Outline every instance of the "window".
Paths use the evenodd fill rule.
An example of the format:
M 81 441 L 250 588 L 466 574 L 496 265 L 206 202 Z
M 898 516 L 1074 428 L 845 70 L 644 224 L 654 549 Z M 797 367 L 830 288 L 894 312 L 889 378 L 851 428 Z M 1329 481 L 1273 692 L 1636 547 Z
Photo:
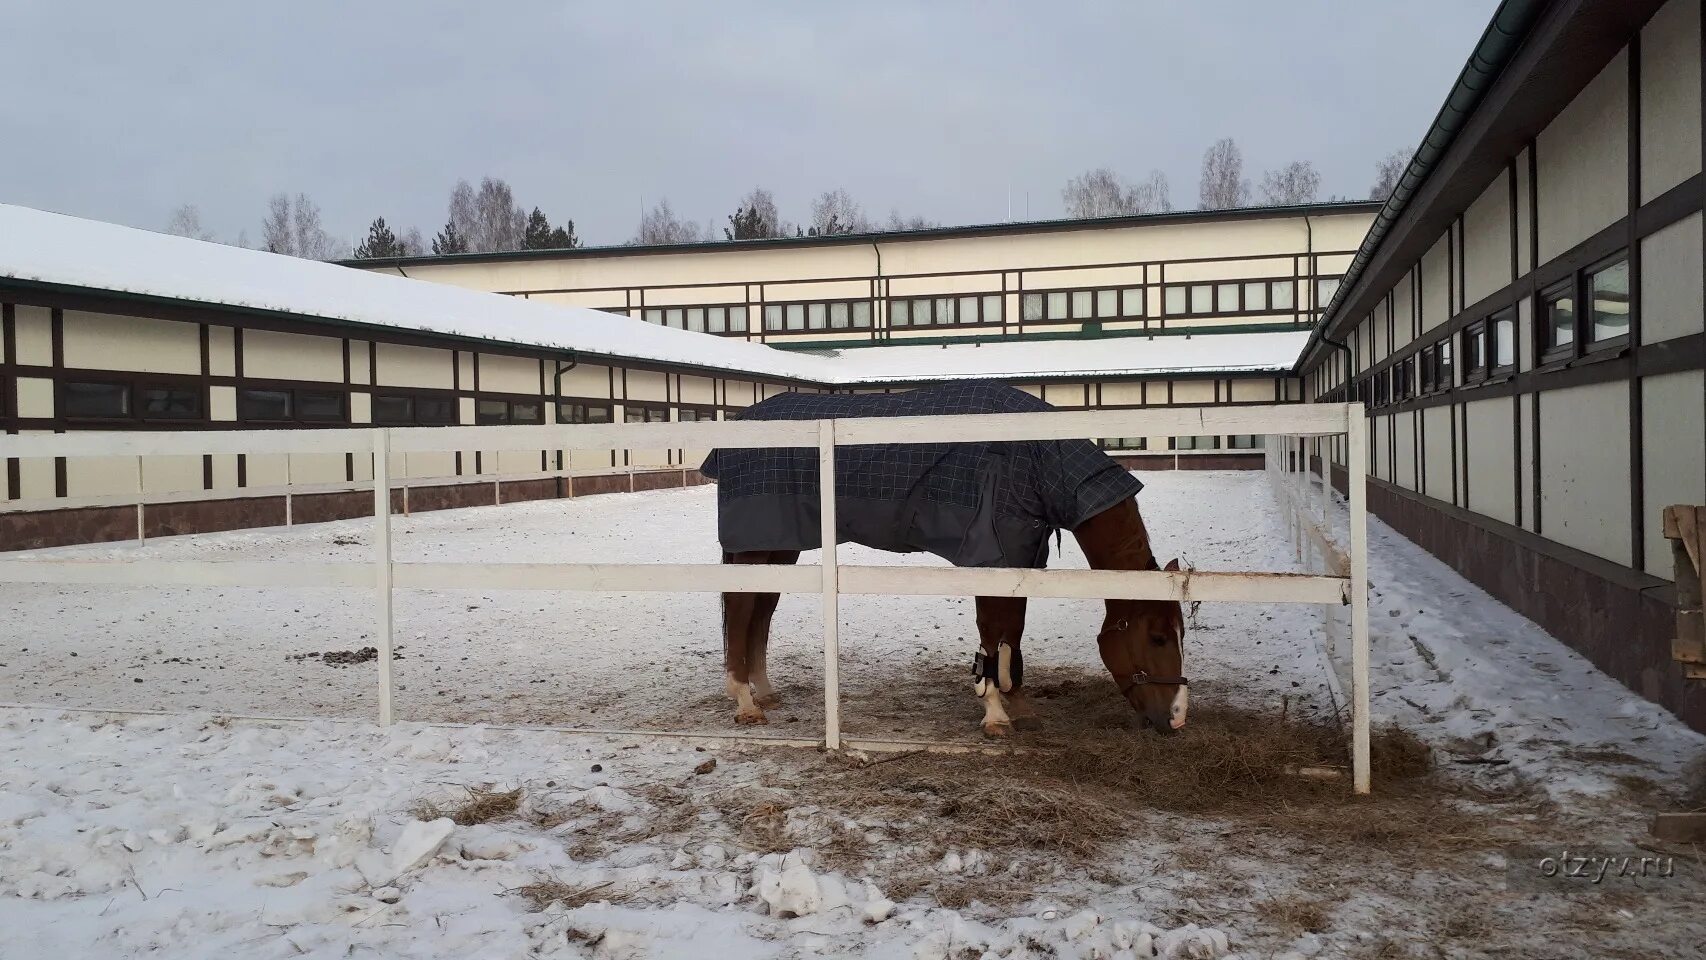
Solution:
M 1495 315 L 1491 323 L 1487 351 L 1493 370 L 1508 369 L 1515 367 L 1516 333 L 1516 313 L 1514 307 Z
M 786 327 L 787 331 L 798 331 L 806 329 L 805 322 L 805 304 L 797 303 L 785 304 Z
M 687 329 L 696 332 L 707 332 L 707 308 L 699 307 L 693 307 L 686 310 Z
M 910 302 L 903 300 L 892 300 L 889 308 L 890 318 L 890 326 L 895 327 L 905 327 L 910 325 Z
M 648 308 L 643 311 L 643 320 L 645 322 L 657 325 L 663 325 L 664 319 L 664 313 L 662 309 L 654 308 Z
M 521 424 L 538 424 L 543 423 L 543 401 L 532 400 L 534 401 L 515 401 L 510 404 L 511 414 L 511 422 Z
M 685 329 L 684 312 L 683 308 L 670 308 L 665 311 L 665 325 L 674 328 L 681 329 Z
M 1421 350 L 1416 355 L 1419 371 L 1419 378 L 1420 393 L 1424 394 L 1432 392 L 1436 387 L 1436 379 L 1437 375 L 1435 347 L 1430 346 Z
M 1004 304 L 1004 297 L 1000 295 L 985 295 L 982 299 L 982 307 L 981 322 L 999 324 L 1004 322 L 1003 312 Z
M 132 414 L 130 385 L 121 383 L 64 382 L 61 389 L 61 415 L 68 419 L 101 419 L 130 418 Z
M 1184 436 L 1170 438 L 1170 448 L 1176 450 L 1201 450 L 1218 449 L 1220 445 L 1220 438 L 1216 436 Z
M 1022 322 L 1028 322 L 1040 321 L 1044 319 L 1044 300 L 1041 293 L 1028 293 L 1023 295 L 1021 302 L 1022 308 Z
M 1436 390 L 1450 390 L 1454 384 L 1454 373 L 1452 343 L 1449 338 L 1437 344 L 1435 357 L 1436 369 Z
M 1629 273 L 1627 260 L 1621 260 L 1594 272 L 1588 278 L 1591 313 L 1590 340 L 1595 343 L 1625 336 L 1629 333 Z
M 707 332 L 714 334 L 721 334 L 728 331 L 727 318 L 728 308 L 719 306 L 707 308 L 706 320 L 707 324 Z
M 1465 382 L 1481 379 L 1486 376 L 1488 324 L 1479 323 L 1469 327 L 1461 334 L 1463 371 Z
M 426 394 L 393 394 L 375 394 L 372 403 L 372 416 L 374 424 L 387 425 L 448 425 L 455 421 L 456 400 L 449 395 Z
M 557 414 L 558 424 L 582 424 L 611 423 L 613 418 L 613 412 L 611 404 L 577 400 L 575 401 L 558 401 L 557 406 Z
M 950 325 L 956 323 L 955 300 L 951 298 L 934 298 L 935 313 L 934 322 L 938 325 Z
M 957 312 L 958 322 L 965 324 L 978 323 L 980 312 L 980 298 L 976 296 L 963 296 L 958 299 Z
M 824 303 L 812 303 L 807 305 L 807 325 L 808 329 L 820 331 L 828 329 L 828 305 Z
M 868 301 L 856 301 L 852 303 L 852 312 L 853 326 L 862 329 L 869 329 L 872 324 L 872 304 Z
M 1261 435 L 1229 435 L 1227 439 L 1227 449 L 1261 449 L 1263 445 Z
M 1197 284 L 1190 287 L 1190 297 L 1189 312 L 1193 314 L 1214 313 L 1213 296 L 1213 286 L 1209 284 Z
M 488 398 L 480 398 L 476 404 L 476 423 L 482 425 L 523 424 L 538 424 L 543 422 L 543 414 L 544 402 L 540 400 L 508 400 Z
M 1145 315 L 1145 292 L 1143 288 L 1137 287 L 1132 287 L 1121 290 L 1121 317 L 1141 317 Z
M 728 317 L 728 330 L 732 333 L 746 333 L 748 329 L 748 307 L 744 305 L 729 306 Z
M 476 425 L 496 425 L 509 423 L 509 405 L 507 401 L 487 399 L 479 399 L 476 404 Z
M 412 425 L 415 421 L 414 397 L 405 395 L 375 395 L 372 402 L 372 419 L 375 424 L 386 425 Z
M 1241 285 L 1237 283 L 1222 283 L 1217 285 L 1216 295 L 1218 312 L 1234 312 L 1240 309 L 1240 301 L 1239 297 Z
M 717 419 L 715 408 L 698 408 L 682 406 L 677 412 L 677 420 L 684 422 L 700 422 L 713 421 Z
M 346 394 L 322 391 L 300 390 L 296 391 L 295 402 L 297 419 L 312 422 L 342 422 L 346 420 L 345 407 Z
M 1294 309 L 1295 295 L 1295 282 L 1290 280 L 1272 282 L 1270 292 L 1270 310 L 1275 311 L 1288 311 Z
M 245 389 L 239 391 L 238 398 L 239 418 L 246 421 L 279 422 L 290 421 L 292 417 L 292 396 L 289 390 L 275 390 Z
M 1249 312 L 1260 312 L 1268 309 L 1268 289 L 1270 285 L 1266 282 L 1258 281 L 1254 282 L 1246 282 L 1243 287 L 1244 309 Z
M 1167 286 L 1164 291 L 1164 313 L 1168 315 L 1179 315 L 1187 312 L 1187 289 L 1181 286 Z
M 200 390 L 184 387 L 154 386 L 144 385 L 140 392 L 140 415 L 144 420 L 167 419 L 199 419 L 201 415 Z
M 1573 292 L 1569 284 L 1564 284 L 1542 294 L 1541 314 L 1544 353 L 1554 353 L 1567 350 L 1573 344 L 1575 337 L 1575 309 Z
M 834 329 L 845 329 L 849 327 L 851 318 L 850 304 L 842 302 L 829 305 L 829 328 Z
M 933 323 L 931 307 L 932 300 L 925 298 L 914 298 L 912 302 L 911 312 L 914 326 L 927 326 Z
M 1093 307 L 1093 295 L 1091 291 L 1073 291 L 1071 297 L 1072 318 L 1077 319 L 1088 319 L 1096 316 Z
M 1047 320 L 1064 320 L 1069 319 L 1069 302 L 1068 293 L 1064 291 L 1051 292 L 1046 295 L 1047 305 Z
M 624 404 L 624 423 L 638 423 L 669 422 L 669 413 L 667 407 L 658 407 L 633 404 Z
M 1100 447 L 1105 450 L 1115 450 L 1122 451 L 1143 450 L 1147 449 L 1147 439 L 1142 437 L 1135 438 L 1104 438 L 1098 441 Z
M 1316 279 L 1316 300 L 1315 305 L 1316 309 L 1323 309 L 1331 300 L 1341 283 L 1341 279 L 1337 277 L 1328 277 Z
M 1115 289 L 1096 290 L 1096 317 L 1101 318 L 1113 318 L 1119 316 L 1119 291 Z

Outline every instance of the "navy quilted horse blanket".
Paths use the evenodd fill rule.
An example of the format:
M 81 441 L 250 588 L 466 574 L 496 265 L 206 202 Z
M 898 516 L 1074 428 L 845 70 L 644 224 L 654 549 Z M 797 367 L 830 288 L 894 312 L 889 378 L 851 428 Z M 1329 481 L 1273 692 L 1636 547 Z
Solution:
M 861 445 L 837 447 L 837 542 L 853 542 L 889 552 L 929 552 L 958 566 L 1045 567 L 1050 533 L 1072 528 L 1141 490 L 1143 484 L 1088 440 Z M 819 455 L 814 447 L 712 451 L 700 469 L 718 484 L 719 539 L 724 552 L 815 549 L 821 546 L 818 503 Z M 1013 387 L 983 383 L 957 383 L 890 394 L 852 395 L 782 393 L 743 410 L 738 420 L 783 420 L 1034 412 L 1053 410 L 1052 405 Z

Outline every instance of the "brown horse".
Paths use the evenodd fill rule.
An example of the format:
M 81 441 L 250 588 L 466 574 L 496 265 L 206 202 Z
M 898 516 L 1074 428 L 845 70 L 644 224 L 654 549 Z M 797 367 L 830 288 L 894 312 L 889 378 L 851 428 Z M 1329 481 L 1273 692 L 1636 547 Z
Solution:
M 1120 693 L 1143 718 L 1144 725 L 1167 734 L 1184 726 L 1187 713 L 1187 680 L 1182 674 L 1183 614 L 1178 601 L 1107 599 L 1106 614 L 1097 638 L 1099 652 Z M 984 705 L 983 732 L 992 737 L 1008 737 L 1015 727 L 1026 729 L 1038 725 L 1037 710 L 1024 690 L 1021 652 L 1026 600 L 1022 597 L 981 597 L 976 597 L 977 622 L 984 662 L 999 665 L 975 685 Z M 766 724 L 765 710 L 781 703 L 767 676 L 766 659 L 771 622 L 780 597 L 774 593 L 724 593 L 723 600 L 727 691 L 737 704 L 737 723 Z M 1142 571 L 1159 569 L 1135 499 L 1127 498 L 1083 521 L 1073 532 L 1092 569 Z M 725 553 L 724 563 L 793 564 L 800 552 L 774 550 Z M 1180 569 L 1176 559 L 1165 567 L 1170 571 Z

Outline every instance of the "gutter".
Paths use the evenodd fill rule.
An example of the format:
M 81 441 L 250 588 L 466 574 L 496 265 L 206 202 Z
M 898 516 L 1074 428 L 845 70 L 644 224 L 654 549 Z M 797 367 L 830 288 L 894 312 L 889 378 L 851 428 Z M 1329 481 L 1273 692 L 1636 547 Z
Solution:
M 1337 318 L 1336 314 L 1361 279 L 1362 273 L 1383 241 L 1407 211 L 1410 201 L 1450 148 L 1491 87 L 1511 61 L 1544 10 L 1550 5 L 1549 0 L 1502 0 L 1394 190 L 1379 211 L 1332 300 L 1323 311 L 1321 319 L 1299 356 L 1294 372 L 1299 374 L 1318 342 L 1327 342 L 1325 333 Z

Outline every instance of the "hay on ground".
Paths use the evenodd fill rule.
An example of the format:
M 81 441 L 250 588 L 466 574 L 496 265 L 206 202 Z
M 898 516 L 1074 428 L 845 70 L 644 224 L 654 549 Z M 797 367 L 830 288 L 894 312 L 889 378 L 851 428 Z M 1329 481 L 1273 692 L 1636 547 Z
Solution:
M 533 912 L 541 911 L 553 903 L 561 903 L 565 909 L 574 909 L 594 902 L 627 903 L 634 899 L 633 893 L 614 887 L 614 881 L 597 884 L 576 884 L 553 878 L 542 880 L 505 891 L 527 901 Z
M 448 818 L 458 825 L 467 826 L 485 823 L 513 816 L 519 808 L 522 795 L 521 787 L 508 791 L 498 791 L 472 786 L 460 787 L 466 796 L 450 801 L 441 801 L 424 798 L 416 802 L 409 811 L 415 818 L 426 821 Z

